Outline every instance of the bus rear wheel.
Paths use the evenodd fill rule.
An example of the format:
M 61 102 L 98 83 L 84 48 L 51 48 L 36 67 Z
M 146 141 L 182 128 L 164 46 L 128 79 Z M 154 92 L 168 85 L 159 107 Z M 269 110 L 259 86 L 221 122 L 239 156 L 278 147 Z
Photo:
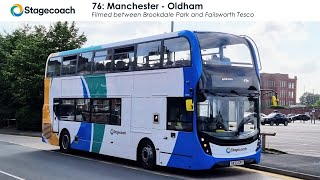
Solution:
M 153 142 L 146 141 L 144 142 L 143 142 L 139 149 L 138 155 L 139 159 L 140 162 L 142 167 L 146 169 L 150 169 L 151 170 L 155 168 L 156 164 L 156 152 L 153 144 L 151 143 Z
M 69 153 L 70 151 L 70 136 L 68 131 L 67 130 L 63 130 L 65 131 L 62 131 L 59 139 L 60 151 L 64 153 Z

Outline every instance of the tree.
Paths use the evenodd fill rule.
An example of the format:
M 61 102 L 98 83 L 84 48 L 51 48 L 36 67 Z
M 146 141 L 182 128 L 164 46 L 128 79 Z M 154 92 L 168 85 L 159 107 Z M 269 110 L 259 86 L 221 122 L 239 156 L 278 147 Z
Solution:
M 307 92 L 305 92 L 299 99 L 301 103 L 301 104 L 309 106 L 313 105 L 317 102 L 316 101 L 320 99 L 320 95 L 319 94 L 315 94 Z
M 43 82 L 46 62 L 48 55 L 54 52 L 72 49 L 79 48 L 86 42 L 87 38 L 83 33 L 79 35 L 79 29 L 76 27 L 74 22 L 70 24 L 67 22 L 56 22 L 47 29 L 43 26 L 35 26 L 31 27 L 27 25 L 17 29 L 11 33 L 0 36 L 0 63 L 2 63 L 0 74 L 1 77 L 0 82 L 1 87 L 0 90 L 0 120 L 2 115 L 2 117 L 15 115 L 20 125 L 19 129 L 27 129 L 38 130 L 41 126 L 41 111 L 43 103 Z
M 315 104 L 315 106 L 320 107 L 320 99 L 318 99 Z
M 72 49 L 80 48 L 87 40 L 86 36 L 82 33 L 83 34 L 79 35 L 79 29 L 75 27 L 75 22 L 71 22 L 70 27 L 68 22 L 58 22 L 50 26 L 49 30 L 46 37 L 47 39 L 48 44 L 48 48 L 53 52 L 59 52 Z

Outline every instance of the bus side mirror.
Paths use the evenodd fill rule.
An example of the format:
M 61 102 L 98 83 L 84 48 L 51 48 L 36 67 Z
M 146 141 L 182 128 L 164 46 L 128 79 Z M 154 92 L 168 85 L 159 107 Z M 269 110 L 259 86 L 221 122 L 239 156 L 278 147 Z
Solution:
M 186 102 L 186 111 L 191 112 L 189 111 L 194 111 L 194 105 L 192 99 L 187 99 Z

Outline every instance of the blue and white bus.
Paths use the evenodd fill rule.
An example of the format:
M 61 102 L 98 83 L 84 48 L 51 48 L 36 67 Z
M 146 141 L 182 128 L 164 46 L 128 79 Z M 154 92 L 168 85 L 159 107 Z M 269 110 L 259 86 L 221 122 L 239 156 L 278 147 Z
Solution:
M 59 146 L 64 153 L 74 149 L 138 161 L 145 168 L 153 169 L 156 165 L 194 170 L 198 170 L 255 163 L 259 163 L 261 151 L 259 116 L 260 106 L 259 97 L 260 85 L 259 60 L 256 54 L 257 49 L 253 41 L 243 36 L 214 32 L 195 32 L 186 30 L 137 39 L 55 53 L 50 55 L 47 61 L 45 79 L 45 93 L 43 111 L 43 126 L 42 141 Z

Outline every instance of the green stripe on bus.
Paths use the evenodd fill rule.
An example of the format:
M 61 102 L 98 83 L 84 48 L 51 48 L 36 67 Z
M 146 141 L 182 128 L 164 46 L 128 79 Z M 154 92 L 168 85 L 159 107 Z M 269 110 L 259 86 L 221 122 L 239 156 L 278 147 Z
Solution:
M 103 140 L 104 133 L 105 127 L 105 125 L 101 124 L 94 124 L 93 138 L 92 151 L 92 152 L 99 153 L 100 151 Z
M 89 91 L 91 99 L 92 98 L 103 98 L 107 97 L 106 77 L 104 74 L 98 74 L 96 75 L 87 75 L 83 77 L 85 78 Z

